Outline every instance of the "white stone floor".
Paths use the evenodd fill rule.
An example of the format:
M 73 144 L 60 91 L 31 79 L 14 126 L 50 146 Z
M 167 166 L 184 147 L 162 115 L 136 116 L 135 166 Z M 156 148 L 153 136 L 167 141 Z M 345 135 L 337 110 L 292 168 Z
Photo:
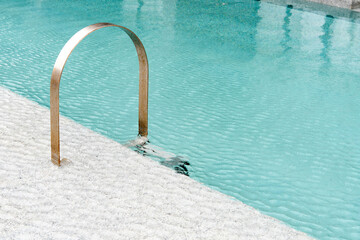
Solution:
M 116 142 L 94 132 L 66 118 L 61 117 L 61 143 L 62 157 L 69 158 L 69 163 L 59 168 L 50 162 L 49 110 L 0 86 L 0 239 L 312 239 L 306 235 L 293 229 L 273 218 L 269 217 L 246 205 L 199 183 L 186 176 L 180 175 L 152 160 L 141 156 Z

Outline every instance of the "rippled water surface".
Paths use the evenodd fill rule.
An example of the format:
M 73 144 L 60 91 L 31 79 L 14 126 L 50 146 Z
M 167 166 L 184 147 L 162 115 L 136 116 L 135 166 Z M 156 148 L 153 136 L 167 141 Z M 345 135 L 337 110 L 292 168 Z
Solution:
M 148 53 L 150 68 L 149 137 L 151 144 L 174 154 L 171 161 L 182 164 L 187 161 L 191 165 L 184 165 L 191 177 L 281 220 L 296 228 L 320 239 L 360 239 L 360 25 L 351 19 L 339 19 L 320 13 L 314 13 L 252 0 L 239 2 L 169 0 L 129 1 L 29 1 L 0 1 L 0 84 L 45 106 L 49 106 L 49 81 L 54 62 L 63 45 L 78 30 L 95 22 L 110 22 L 126 26 L 139 35 Z M 138 66 L 135 48 L 126 34 L 117 29 L 106 28 L 89 35 L 75 50 L 66 65 L 61 84 L 61 113 L 93 129 L 122 143 L 135 139 L 137 132 L 137 118 Z

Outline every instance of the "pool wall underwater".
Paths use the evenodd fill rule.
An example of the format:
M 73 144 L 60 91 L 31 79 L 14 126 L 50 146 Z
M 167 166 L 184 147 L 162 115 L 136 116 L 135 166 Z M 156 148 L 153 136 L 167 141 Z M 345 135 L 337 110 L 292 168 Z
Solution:
M 16 1 L 0 3 L 0 18 L 3 23 L 0 33 L 0 85 L 45 106 L 49 107 L 49 83 L 53 64 L 61 48 L 72 35 L 85 26 L 98 22 L 110 22 L 128 27 L 136 33 L 142 41 L 148 54 L 150 69 L 149 114 L 149 143 L 187 162 L 189 177 L 233 197 L 310 235 L 320 239 L 360 239 L 360 147 L 360 104 L 359 62 L 360 26 L 357 18 L 345 18 L 319 11 L 305 11 L 292 6 L 256 1 L 100 1 L 84 3 L 69 1 Z M 88 36 L 72 53 L 65 68 L 60 89 L 60 110 L 62 114 L 89 128 L 121 143 L 134 139 L 137 133 L 138 67 L 136 52 L 131 41 L 125 34 L 104 28 Z
M 359 0 L 309 0 L 311 1 L 323 4 L 326 4 L 332 6 L 344 8 L 351 9 L 357 8 L 357 7 L 359 4 L 360 3 Z

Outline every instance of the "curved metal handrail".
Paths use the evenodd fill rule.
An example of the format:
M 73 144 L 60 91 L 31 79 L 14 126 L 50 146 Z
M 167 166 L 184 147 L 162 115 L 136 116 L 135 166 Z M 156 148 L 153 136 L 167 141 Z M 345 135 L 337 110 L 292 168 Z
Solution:
M 136 48 L 139 62 L 139 135 L 147 137 L 148 133 L 148 83 L 149 73 L 147 56 L 143 45 L 139 38 L 131 30 L 119 25 L 108 23 L 96 23 L 88 26 L 82 29 L 72 36 L 64 46 L 59 54 L 55 63 L 51 77 L 50 90 L 50 110 L 51 132 L 51 161 L 56 165 L 60 166 L 60 142 L 59 119 L 59 89 L 61 76 L 67 60 L 71 53 L 81 40 L 83 39 L 92 32 L 105 27 L 117 27 L 126 32 L 133 42 Z

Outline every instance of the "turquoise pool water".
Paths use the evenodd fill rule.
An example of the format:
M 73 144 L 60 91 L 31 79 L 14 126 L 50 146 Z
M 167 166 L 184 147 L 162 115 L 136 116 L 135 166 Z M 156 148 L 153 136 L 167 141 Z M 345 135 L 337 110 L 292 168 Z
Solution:
M 131 28 L 143 42 L 148 54 L 150 67 L 149 128 L 150 143 L 172 153 L 191 164 L 186 166 L 191 177 L 281 220 L 290 225 L 319 239 L 360 239 L 360 25 L 353 19 L 339 19 L 321 13 L 309 12 L 258 1 L 187 1 L 183 0 L 115 1 L 40 1 L 0 1 L 0 84 L 45 106 L 49 106 L 49 81 L 54 62 L 63 45 L 79 29 L 96 22 L 111 22 Z M 121 143 L 134 139 L 137 133 L 137 114 L 138 68 L 135 50 L 130 39 L 122 32 L 110 28 L 97 31 L 84 40 L 75 50 L 66 65 L 61 84 L 61 113 Z

